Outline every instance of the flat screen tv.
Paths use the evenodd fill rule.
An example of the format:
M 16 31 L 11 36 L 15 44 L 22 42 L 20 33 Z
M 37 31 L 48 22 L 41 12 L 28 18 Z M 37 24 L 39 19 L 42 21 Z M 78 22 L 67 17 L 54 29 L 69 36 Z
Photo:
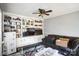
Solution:
M 23 32 L 23 37 L 28 36 L 38 35 L 42 35 L 43 33 L 42 34 L 42 29 L 34 28 L 27 28 L 27 31 Z

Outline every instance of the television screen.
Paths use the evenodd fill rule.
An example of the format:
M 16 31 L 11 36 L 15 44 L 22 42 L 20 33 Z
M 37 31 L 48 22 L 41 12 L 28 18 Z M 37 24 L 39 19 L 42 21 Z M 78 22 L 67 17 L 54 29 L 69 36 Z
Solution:
M 38 35 L 42 35 L 43 33 L 42 34 L 42 29 L 32 28 L 27 28 L 27 31 L 23 32 L 23 36 L 29 36 Z

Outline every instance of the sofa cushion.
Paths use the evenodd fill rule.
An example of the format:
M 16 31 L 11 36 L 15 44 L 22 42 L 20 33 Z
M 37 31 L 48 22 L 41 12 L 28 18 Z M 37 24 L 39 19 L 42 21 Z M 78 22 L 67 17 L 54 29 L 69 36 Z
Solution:
M 68 47 L 68 45 L 69 39 L 67 38 L 60 38 L 56 40 L 56 45 L 63 47 Z

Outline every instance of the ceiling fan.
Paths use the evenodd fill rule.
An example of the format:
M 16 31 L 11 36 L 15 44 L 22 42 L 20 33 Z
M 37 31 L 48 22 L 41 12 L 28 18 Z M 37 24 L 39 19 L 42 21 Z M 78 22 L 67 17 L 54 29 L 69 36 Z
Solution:
M 39 8 L 38 11 L 39 12 L 35 12 L 31 14 L 38 14 L 38 16 L 42 16 L 43 17 L 45 15 L 49 16 L 50 14 L 49 13 L 53 11 L 51 10 L 47 10 L 47 11 L 44 9 Z

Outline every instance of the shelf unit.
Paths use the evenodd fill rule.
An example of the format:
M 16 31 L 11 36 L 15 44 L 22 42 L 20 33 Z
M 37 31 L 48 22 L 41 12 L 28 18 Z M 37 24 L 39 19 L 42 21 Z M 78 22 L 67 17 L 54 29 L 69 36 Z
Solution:
M 29 17 L 18 15 L 17 15 L 10 13 L 6 13 L 5 11 L 4 16 L 4 21 L 3 22 L 4 26 L 3 24 L 4 28 L 3 32 L 16 32 L 16 38 L 22 38 L 23 36 L 22 32 L 23 33 L 25 31 L 27 31 L 27 28 L 32 28 L 39 29 L 43 30 L 41 31 L 44 32 L 43 29 L 43 19 L 33 18 L 35 17 Z M 42 34 L 41 33 L 41 35 L 42 35 Z
M 4 14 L 3 27 L 4 25 L 3 30 L 4 28 L 3 32 L 16 32 L 16 38 L 20 38 L 21 36 L 21 19 L 20 18 L 15 16 L 16 17 L 13 17 L 7 14 Z M 18 34 L 17 35 L 17 33 L 18 33 Z
M 16 40 L 16 43 L 14 42 L 14 45 L 16 45 L 19 38 L 21 42 L 21 39 L 23 38 L 23 32 L 27 31 L 27 28 L 35 28 L 35 29 L 41 29 L 43 33 L 45 32 L 43 31 L 43 19 L 35 18 L 34 17 L 26 17 L 26 16 L 22 16 L 22 15 L 16 15 L 17 14 L 7 13 L 5 12 L 3 13 L 3 33 L 6 34 L 6 37 L 8 35 L 7 33 L 10 33 L 9 35 L 13 32 L 15 32 L 16 38 L 15 39 Z M 7 39 L 3 37 L 3 40 L 4 40 L 4 51 L 6 47 L 8 47 L 8 46 L 5 46 L 5 44 L 7 43 L 7 41 L 5 41 L 5 40 L 10 40 L 8 41 L 9 43 L 8 43 L 10 45 L 9 43 L 11 43 L 9 41 L 11 41 L 11 39 L 8 38 L 8 39 Z M 15 48 L 18 48 L 15 46 Z M 42 33 L 41 35 L 43 35 Z M 11 47 L 9 47 L 10 49 Z M 8 52 L 7 54 L 9 54 Z M 28 37 L 26 36 L 26 37 Z M 34 35 L 35 36 L 35 35 Z M 39 36 L 40 36 L 40 35 Z M 11 53 L 11 52 L 10 53 Z M 13 53 L 13 52 L 12 52 Z M 5 53 L 4 54 L 5 54 Z

